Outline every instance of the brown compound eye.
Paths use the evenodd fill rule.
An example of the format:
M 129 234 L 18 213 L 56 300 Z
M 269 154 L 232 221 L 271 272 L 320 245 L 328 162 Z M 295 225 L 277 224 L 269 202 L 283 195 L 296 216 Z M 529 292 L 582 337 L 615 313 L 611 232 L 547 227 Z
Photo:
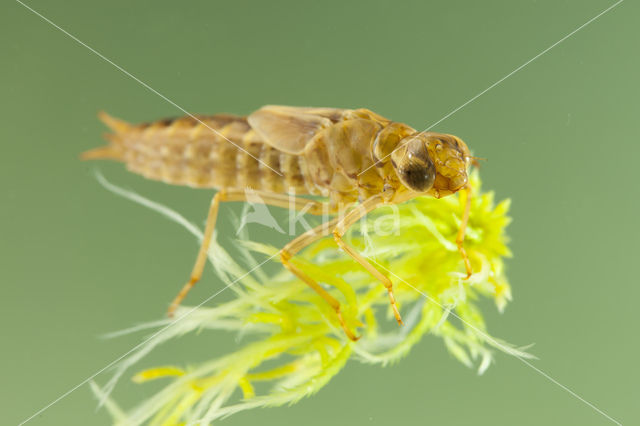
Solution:
M 434 164 L 430 161 L 427 163 L 410 163 L 400 168 L 400 178 L 406 186 L 416 191 L 421 192 L 427 191 L 432 187 L 435 180 L 436 174 Z
M 429 155 L 423 142 L 418 139 L 415 139 L 408 142 L 403 149 L 392 158 L 393 164 L 400 179 L 408 188 L 418 192 L 423 192 L 427 191 L 433 186 L 436 175 L 436 169 Z

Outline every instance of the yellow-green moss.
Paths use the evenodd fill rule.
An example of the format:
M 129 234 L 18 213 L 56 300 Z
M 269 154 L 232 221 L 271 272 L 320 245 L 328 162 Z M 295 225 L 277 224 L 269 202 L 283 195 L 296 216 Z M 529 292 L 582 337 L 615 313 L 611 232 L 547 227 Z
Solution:
M 493 347 L 518 356 L 528 355 L 487 335 L 482 314 L 475 303 L 482 298 L 492 298 L 500 311 L 512 297 L 502 260 L 510 255 L 504 228 L 509 224 L 508 199 L 494 205 L 493 192 L 481 193 L 479 176 L 475 173 L 471 179 L 474 195 L 465 246 L 472 263 L 474 275 L 465 281 L 464 265 L 454 243 L 464 205 L 463 196 L 452 196 L 442 199 L 420 198 L 399 206 L 379 209 L 348 233 L 347 240 L 393 279 L 396 299 L 407 324 L 402 327 L 395 325 L 385 288 L 337 248 L 331 238 L 323 240 L 296 256 L 293 261 L 308 274 L 324 284 L 343 305 L 346 323 L 364 337 L 355 343 L 348 340 L 338 324 L 334 311 L 308 287 L 284 270 L 272 277 L 260 272 L 242 276 L 246 271 L 215 243 L 210 257 L 221 276 L 238 281 L 230 287 L 237 294 L 233 300 L 213 307 L 181 308 L 176 317 L 189 313 L 174 324 L 161 321 L 148 327 L 165 327 L 120 363 L 113 378 L 102 388 L 92 384 L 118 424 L 135 425 L 147 422 L 153 425 L 195 424 L 206 425 L 217 419 L 246 409 L 292 403 L 319 390 L 352 359 L 383 365 L 401 359 L 427 333 L 442 339 L 450 353 L 467 366 L 476 366 L 481 373 L 491 364 Z M 242 342 L 226 356 L 193 366 L 190 359 L 176 359 L 173 366 L 164 366 L 139 372 L 132 377 L 137 382 L 162 379 L 167 383 L 163 389 L 129 411 L 120 410 L 108 397 L 116 382 L 126 371 L 160 343 L 169 343 L 182 334 L 217 329 L 246 335 Z M 240 242 L 247 257 L 259 252 L 272 256 L 279 249 L 255 242 Z M 255 391 L 255 383 L 270 384 L 269 390 Z M 178 214 L 170 212 L 168 216 L 185 223 Z M 400 227 L 392 233 L 394 224 Z

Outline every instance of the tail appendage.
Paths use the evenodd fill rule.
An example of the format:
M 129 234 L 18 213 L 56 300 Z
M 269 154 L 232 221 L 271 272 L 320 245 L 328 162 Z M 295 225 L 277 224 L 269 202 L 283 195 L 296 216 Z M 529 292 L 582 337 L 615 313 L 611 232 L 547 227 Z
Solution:
M 104 134 L 105 139 L 109 141 L 108 145 L 92 149 L 82 153 L 80 157 L 82 160 L 105 159 L 123 160 L 123 156 L 124 152 L 122 144 L 122 135 L 130 131 L 133 126 L 125 121 L 115 118 L 105 112 L 101 111 L 97 114 L 101 121 L 107 125 L 113 132 Z

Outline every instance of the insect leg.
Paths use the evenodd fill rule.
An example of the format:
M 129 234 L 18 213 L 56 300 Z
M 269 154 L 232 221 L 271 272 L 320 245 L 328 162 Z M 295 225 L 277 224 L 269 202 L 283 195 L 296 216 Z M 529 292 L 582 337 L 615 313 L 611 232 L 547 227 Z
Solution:
M 228 194 L 226 190 L 219 190 L 214 196 L 211 202 L 208 214 L 202 242 L 193 268 L 190 276 L 190 280 L 186 283 L 171 303 L 168 310 L 168 316 L 173 317 L 176 309 L 191 289 L 200 279 L 205 265 L 206 257 L 217 218 L 217 215 L 220 202 L 227 200 Z
M 297 237 L 286 245 L 280 252 L 281 263 L 291 272 L 298 277 L 323 298 L 335 311 L 341 326 L 349 339 L 356 342 L 359 339 L 347 326 L 342 315 L 340 302 L 333 297 L 321 286 L 314 280 L 290 262 L 290 258 L 305 247 L 322 238 L 330 234 L 332 230 L 338 222 L 339 218 L 337 218 L 308 231 Z
M 249 200 L 279 207 L 287 208 L 292 207 L 298 210 L 308 209 L 308 213 L 315 214 L 322 214 L 324 210 L 321 202 L 272 193 L 264 191 L 253 191 L 224 189 L 217 192 L 211 202 L 207 219 L 203 239 L 193 268 L 190 276 L 190 280 L 186 283 L 172 302 L 168 310 L 168 316 L 172 317 L 181 302 L 200 279 L 206 262 L 208 251 L 215 226 L 219 206 L 220 202 L 227 201 L 245 201 Z
M 466 197 L 465 202 L 465 207 L 459 230 L 456 239 L 456 244 L 464 262 L 465 267 L 467 274 L 465 279 L 469 279 L 473 273 L 472 270 L 469 258 L 463 245 L 465 234 L 466 229 L 470 213 L 472 194 L 471 188 L 468 184 L 463 190 Z
M 352 210 L 339 221 L 333 231 L 334 238 L 339 247 L 360 264 L 373 276 L 383 283 L 388 292 L 391 305 L 396 319 L 399 324 L 403 324 L 401 316 L 398 310 L 393 292 L 391 280 L 377 269 L 365 258 L 345 242 L 342 238 L 344 234 L 348 229 L 365 215 L 379 206 L 383 203 L 380 197 L 376 196 L 365 201 Z

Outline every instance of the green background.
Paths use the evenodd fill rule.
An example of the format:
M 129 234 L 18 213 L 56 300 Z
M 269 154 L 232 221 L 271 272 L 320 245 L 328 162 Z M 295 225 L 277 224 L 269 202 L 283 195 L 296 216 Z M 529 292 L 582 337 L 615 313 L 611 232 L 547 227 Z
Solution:
M 163 316 L 166 306 L 186 278 L 196 254 L 196 241 L 182 229 L 159 215 L 103 190 L 92 174 L 97 167 L 111 181 L 174 208 L 201 225 L 212 192 L 165 185 L 130 174 L 118 163 L 80 163 L 78 153 L 102 143 L 96 112 L 103 109 L 135 123 L 183 113 L 17 3 L 7 0 L 1 6 L 0 129 L 0 255 L 2 290 L 0 301 L 0 392 L 2 424 L 17 424 L 131 348 L 140 340 L 138 335 L 106 340 L 100 335 Z M 639 422 L 638 358 L 638 189 L 640 69 L 637 2 L 627 0 L 434 128 L 461 136 L 477 155 L 489 158 L 481 169 L 485 187 L 513 200 L 511 234 L 515 257 L 507 262 L 515 299 L 500 316 L 489 302 L 484 307 L 491 333 L 515 344 L 534 344 L 535 366 L 624 424 Z M 424 129 L 611 5 L 612 1 L 433 1 L 399 2 L 293 1 L 107 2 L 30 0 L 28 4 L 190 112 L 247 114 L 264 103 L 365 108 Z M 439 339 L 428 336 L 405 360 L 388 368 L 351 363 L 318 394 L 291 407 L 254 410 L 223 420 L 224 425 L 391 425 L 522 425 L 609 424 L 607 419 L 519 361 L 502 353 L 483 377 L 452 359 Z M 109 424 L 85 384 L 30 422 L 34 425 Z M 239 343 L 222 334 L 185 339 L 145 362 L 202 359 L 233 350 Z M 195 304 L 224 285 L 207 268 L 204 279 L 188 300 Z M 141 396 L 151 388 L 124 382 L 119 401 Z M 257 240 L 268 240 L 274 237 L 256 225 L 250 230 Z M 225 205 L 226 216 L 239 208 Z M 104 384 L 107 372 L 96 377 Z

